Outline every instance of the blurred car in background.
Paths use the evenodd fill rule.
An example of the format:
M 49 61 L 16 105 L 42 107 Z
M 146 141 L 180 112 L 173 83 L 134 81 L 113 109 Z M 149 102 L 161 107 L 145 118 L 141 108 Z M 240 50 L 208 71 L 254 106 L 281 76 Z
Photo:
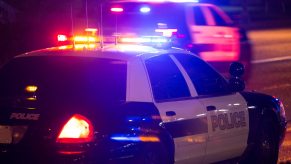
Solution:
M 231 62 L 238 61 L 244 64 L 246 68 L 245 78 L 249 77 L 250 69 L 250 63 L 252 55 L 251 44 L 247 36 L 247 32 L 243 29 L 235 26 L 233 22 L 228 15 L 217 6 L 210 4 L 198 3 L 192 0 L 180 1 L 159 1 L 145 0 L 141 1 L 127 0 L 122 0 L 118 1 L 115 1 L 105 4 L 103 9 L 104 13 L 103 18 L 103 31 L 104 35 L 127 36 L 131 38 L 143 36 L 156 36 L 158 35 L 170 38 L 173 46 L 183 48 L 191 51 L 198 55 L 203 59 L 211 64 L 221 73 L 228 76 L 228 69 Z

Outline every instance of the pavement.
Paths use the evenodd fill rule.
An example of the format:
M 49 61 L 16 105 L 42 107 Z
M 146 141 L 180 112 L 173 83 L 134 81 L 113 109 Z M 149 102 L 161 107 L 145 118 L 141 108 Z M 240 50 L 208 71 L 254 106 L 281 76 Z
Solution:
M 291 122 L 288 122 L 287 127 L 286 133 L 285 135 L 285 139 L 280 148 L 279 153 L 278 164 L 291 164 L 290 158 L 291 159 L 290 155 L 291 149 L 290 150 L 291 146 L 291 142 L 290 140 L 291 134 Z
M 280 28 L 284 28 L 291 27 L 291 17 L 289 18 L 283 17 L 281 18 L 279 17 L 275 19 L 274 18 L 270 19 L 271 18 L 266 18 L 265 20 L 261 19 L 262 20 L 250 20 L 249 23 L 244 25 L 245 26 L 247 30 L 261 30 L 265 29 Z
M 248 30 L 260 30 L 265 29 L 280 28 L 291 27 L 291 6 L 290 6 L 283 11 L 281 8 L 277 8 L 277 10 L 267 10 L 262 6 L 248 6 L 248 10 L 247 8 L 248 13 L 244 13 L 242 6 L 218 6 L 221 8 L 234 20 L 235 24 L 236 24 Z

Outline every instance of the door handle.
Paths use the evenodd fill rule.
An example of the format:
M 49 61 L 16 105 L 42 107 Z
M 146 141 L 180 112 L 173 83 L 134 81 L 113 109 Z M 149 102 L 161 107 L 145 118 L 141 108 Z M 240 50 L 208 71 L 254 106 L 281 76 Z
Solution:
M 206 107 L 207 111 L 211 111 L 216 110 L 216 107 L 214 106 L 208 106 Z
M 175 116 L 176 114 L 176 112 L 174 111 L 166 111 L 166 116 Z

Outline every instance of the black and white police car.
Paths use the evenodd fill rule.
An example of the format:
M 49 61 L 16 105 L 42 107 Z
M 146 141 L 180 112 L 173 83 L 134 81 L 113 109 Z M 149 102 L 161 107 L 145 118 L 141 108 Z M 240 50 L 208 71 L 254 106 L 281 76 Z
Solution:
M 103 45 L 101 49 L 95 45 L 71 46 L 64 46 L 34 51 L 17 56 L 0 69 L 0 163 L 146 163 L 211 163 L 236 158 L 242 163 L 276 163 L 278 156 L 278 149 L 284 137 L 286 125 L 284 108 L 281 102 L 274 97 L 263 94 L 251 92 L 243 92 L 243 82 L 238 78 L 244 72 L 241 64 L 233 64 L 230 70 L 233 78 L 227 81 L 208 64 L 190 52 L 176 48 L 160 49 L 148 46 L 127 44 Z

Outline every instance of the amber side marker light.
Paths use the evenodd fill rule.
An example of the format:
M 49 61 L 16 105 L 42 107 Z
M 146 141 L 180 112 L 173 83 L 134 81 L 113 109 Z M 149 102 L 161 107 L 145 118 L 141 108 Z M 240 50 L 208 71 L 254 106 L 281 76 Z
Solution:
M 85 117 L 79 114 L 75 114 L 69 119 L 63 127 L 58 136 L 56 142 L 59 143 L 85 143 L 92 142 L 94 138 L 93 136 L 94 132 L 94 129 L 92 124 L 90 120 L 89 120 Z
M 34 85 L 29 85 L 25 87 L 25 91 L 28 92 L 32 93 L 37 91 L 38 87 Z

